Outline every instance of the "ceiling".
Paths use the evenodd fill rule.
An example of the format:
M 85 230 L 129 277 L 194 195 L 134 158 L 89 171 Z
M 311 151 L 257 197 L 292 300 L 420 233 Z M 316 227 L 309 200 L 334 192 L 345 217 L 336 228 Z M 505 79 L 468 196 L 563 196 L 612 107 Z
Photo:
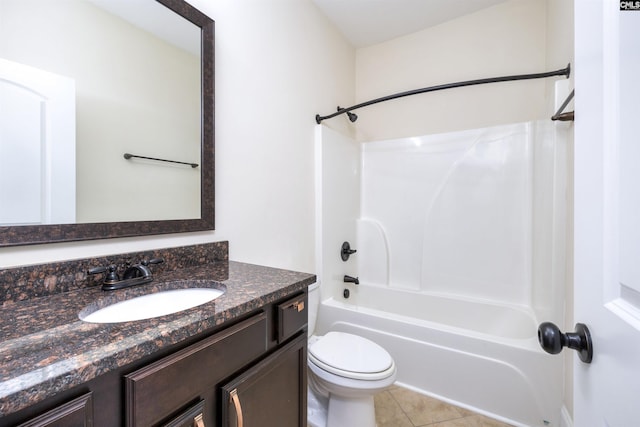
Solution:
M 450 20 L 503 2 L 508 0 L 312 0 L 356 48 L 360 48 L 379 43 L 437 25 Z

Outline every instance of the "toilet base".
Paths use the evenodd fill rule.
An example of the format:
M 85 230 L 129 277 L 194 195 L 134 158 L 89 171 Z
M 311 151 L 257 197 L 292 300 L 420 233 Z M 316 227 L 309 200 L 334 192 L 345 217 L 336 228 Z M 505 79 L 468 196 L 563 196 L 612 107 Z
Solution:
M 370 427 L 376 427 L 374 400 L 373 396 L 357 398 L 341 398 L 337 396 L 331 396 L 328 400 L 328 406 L 327 408 L 326 398 L 320 397 L 309 390 L 308 395 L 308 418 L 307 422 L 309 427 L 343 427 L 347 426 Z
M 307 407 L 307 421 L 308 427 L 326 427 L 327 423 L 327 415 L 328 399 L 313 392 L 311 388 L 308 388 Z
M 362 397 L 358 398 L 344 398 L 337 396 L 331 396 L 329 400 L 329 405 L 327 417 L 327 427 L 342 427 L 347 426 L 370 427 L 376 427 L 375 416 L 374 400 L 373 396 Z

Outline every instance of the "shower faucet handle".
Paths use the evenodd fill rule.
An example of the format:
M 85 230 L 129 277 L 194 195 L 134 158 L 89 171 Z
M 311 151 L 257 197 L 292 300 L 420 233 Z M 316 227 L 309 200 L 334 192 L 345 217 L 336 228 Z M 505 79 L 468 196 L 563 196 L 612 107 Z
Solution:
M 358 251 L 354 249 L 351 249 L 350 244 L 347 240 L 342 244 L 341 249 L 341 259 L 346 262 L 349 258 L 351 254 L 352 255 Z

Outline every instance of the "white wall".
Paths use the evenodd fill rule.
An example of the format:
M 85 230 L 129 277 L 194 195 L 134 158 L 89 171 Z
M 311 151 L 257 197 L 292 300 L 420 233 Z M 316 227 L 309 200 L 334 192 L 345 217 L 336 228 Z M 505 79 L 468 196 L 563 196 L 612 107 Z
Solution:
M 546 37 L 544 0 L 513 0 L 403 37 L 356 51 L 356 103 L 399 92 L 448 83 L 491 77 L 541 72 L 566 67 L 567 58 L 547 65 L 545 55 Z M 356 125 L 358 141 L 370 141 L 461 130 L 525 121 L 545 117 L 545 83 L 541 80 L 500 83 L 441 91 L 413 96 L 356 110 L 359 117 Z
M 216 208 L 217 237 L 230 240 L 231 259 L 314 272 L 314 144 L 315 114 L 335 108 L 336 101 L 352 102 L 354 68 L 354 51 L 325 19 L 310 1 L 290 0 L 265 1 L 259 0 L 229 0 L 212 3 L 202 0 L 193 2 L 216 19 L 216 121 Z
M 9 248 L 0 248 L 0 268 L 144 249 L 166 247 L 229 239 L 231 259 L 310 272 L 314 272 L 314 177 L 313 150 L 315 114 L 334 110 L 337 103 L 353 103 L 354 83 L 354 50 L 309 0 L 191 0 L 191 4 L 216 20 L 216 231 L 175 235 Z M 344 129 L 344 120 L 332 120 L 329 126 Z

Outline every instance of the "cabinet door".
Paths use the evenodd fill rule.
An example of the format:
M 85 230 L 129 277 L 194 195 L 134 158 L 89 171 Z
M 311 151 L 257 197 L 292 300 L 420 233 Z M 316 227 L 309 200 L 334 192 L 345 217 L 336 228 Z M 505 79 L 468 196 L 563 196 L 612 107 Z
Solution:
M 93 421 L 92 394 L 88 393 L 57 407 L 23 424 L 17 427 L 93 427 Z
M 222 387 L 222 427 L 306 427 L 307 423 L 307 375 L 306 366 L 307 352 L 307 337 L 304 333 L 255 366 Z
M 141 427 L 156 426 L 192 402 L 201 400 L 208 390 L 214 390 L 216 385 L 261 356 L 266 350 L 267 321 L 265 313 L 261 312 L 243 321 L 199 342 L 155 362 L 125 376 L 126 427 Z M 205 411 L 204 418 L 208 425 L 213 416 L 212 411 Z

